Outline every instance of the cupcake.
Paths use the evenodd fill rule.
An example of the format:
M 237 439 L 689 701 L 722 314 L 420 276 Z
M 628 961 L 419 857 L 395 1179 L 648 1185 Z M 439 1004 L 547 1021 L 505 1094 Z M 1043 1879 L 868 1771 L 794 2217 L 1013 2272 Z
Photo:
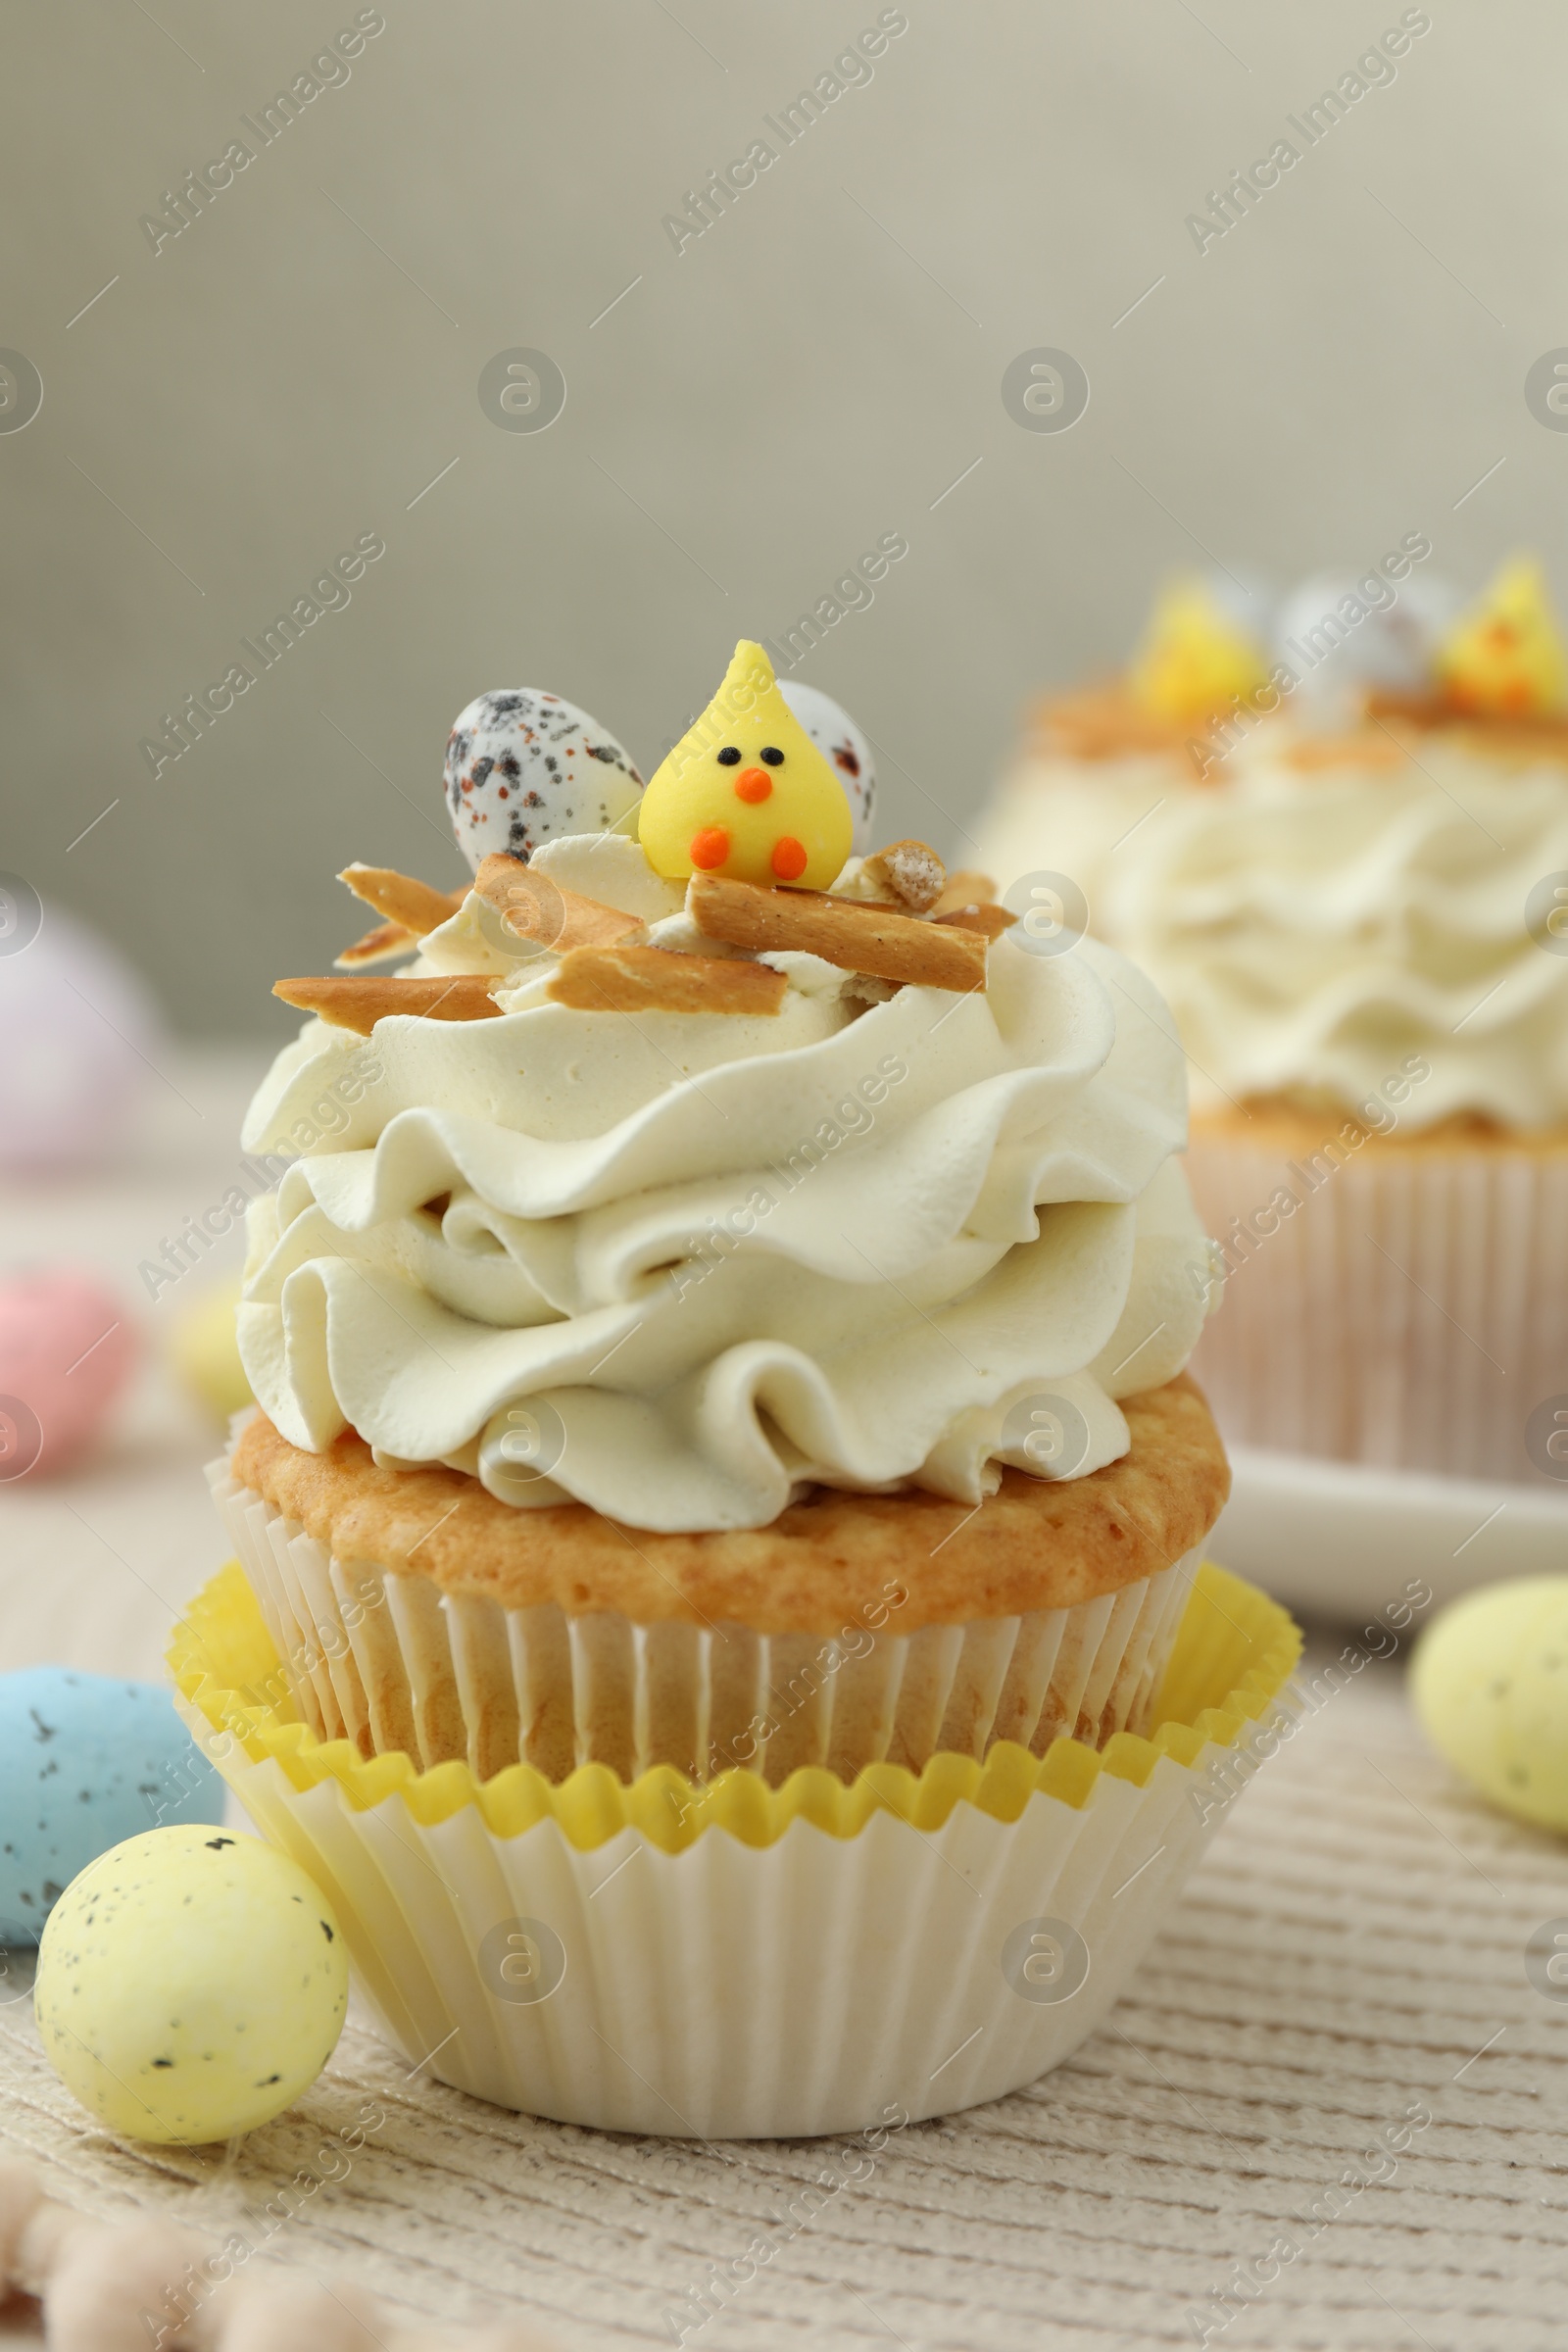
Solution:
M 1420 553 L 1409 543 L 1385 576 L 1309 585 L 1286 606 L 1272 662 L 1231 615 L 1194 589 L 1164 608 L 1129 679 L 1102 693 L 1102 733 L 1069 742 L 1054 706 L 993 809 L 981 846 L 1007 889 L 1079 893 L 1083 920 L 1133 956 L 1158 984 L 1189 1054 L 1193 1105 L 1189 1175 L 1228 1286 L 1225 1311 L 1206 1333 L 1196 1363 L 1233 1441 L 1389 1467 L 1515 1482 L 1558 1473 L 1539 1443 L 1541 1411 L 1568 1392 L 1568 672 L 1538 567 L 1514 562 L 1471 612 L 1437 585 L 1394 575 Z
M 211 1478 L 244 1579 L 220 1583 L 175 1662 L 190 1716 L 260 1823 L 328 1882 L 371 2001 L 406 2048 L 449 2019 L 445 2079 L 519 2106 L 640 2130 L 837 2130 L 877 2085 L 908 2109 L 952 1992 L 900 1995 L 871 2071 L 848 2066 L 824 1950 L 864 1986 L 887 1907 L 966 1951 L 917 1825 L 991 1853 L 985 1935 L 1053 1909 L 1022 1901 L 1033 1869 L 1087 1917 L 1106 1868 L 1183 1802 L 1206 1747 L 1242 1742 L 1288 1670 L 1279 1614 L 1222 1579 L 1192 1594 L 1229 1476 L 1212 1418 L 1185 1367 L 1210 1303 L 1209 1248 L 1182 1174 L 1186 1072 L 1154 990 L 1112 947 L 1047 953 L 920 842 L 854 855 L 855 813 L 829 747 L 864 743 L 842 713 L 797 717 L 758 646 L 743 641 L 713 701 L 644 788 L 620 745 L 560 698 L 528 692 L 481 697 L 453 730 L 446 787 L 473 885 L 448 893 L 368 865 L 343 877 L 382 919 L 332 974 L 277 984 L 312 1018 L 264 1082 L 244 1129 L 247 1150 L 300 1154 L 252 1213 L 239 1347 L 256 1399 Z M 1013 2027 L 921 2108 L 994 2094 L 1071 2046 Z M 757 1990 L 799 1937 L 815 1937 L 818 2026 Z M 1154 1924 L 1145 1901 L 1102 1924 L 1105 1998 Z M 629 1951 L 658 1988 L 663 2044 L 626 2012 Z M 646 1860 L 602 1911 L 586 1909 L 618 1839 Z M 1179 1636 L 1189 1646 L 1183 1735 L 1162 1733 Z M 873 780 L 857 751 L 855 793 L 868 812 Z M 429 1836 L 422 1881 L 399 1856 Z M 1178 1838 L 1158 1886 L 1197 1849 Z

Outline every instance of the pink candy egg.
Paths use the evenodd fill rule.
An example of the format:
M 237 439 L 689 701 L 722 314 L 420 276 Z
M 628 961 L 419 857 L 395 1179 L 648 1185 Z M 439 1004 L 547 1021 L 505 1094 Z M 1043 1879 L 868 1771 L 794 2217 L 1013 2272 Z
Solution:
M 64 1268 L 14 1274 L 0 1281 L 0 1482 L 64 1470 L 82 1453 L 98 1434 L 140 1354 L 140 1338 L 112 1292 L 89 1273 Z

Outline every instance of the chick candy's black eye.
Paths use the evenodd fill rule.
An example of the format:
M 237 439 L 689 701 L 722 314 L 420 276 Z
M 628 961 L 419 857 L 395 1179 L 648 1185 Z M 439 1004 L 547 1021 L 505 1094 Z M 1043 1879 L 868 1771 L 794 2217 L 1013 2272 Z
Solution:
M 742 757 L 739 749 L 731 746 L 722 747 L 717 753 L 716 757 L 718 763 L 726 765 L 737 764 Z
M 761 749 L 760 756 L 763 762 L 771 766 L 776 766 L 783 763 L 785 756 L 782 751 L 774 747 L 769 746 Z

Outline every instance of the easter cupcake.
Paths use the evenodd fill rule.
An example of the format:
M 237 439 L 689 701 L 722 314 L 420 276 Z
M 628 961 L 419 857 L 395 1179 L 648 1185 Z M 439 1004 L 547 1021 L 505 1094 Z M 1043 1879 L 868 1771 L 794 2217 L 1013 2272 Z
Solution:
M 1531 1450 L 1532 1412 L 1568 1390 L 1568 669 L 1538 567 L 1514 562 L 1471 612 L 1435 585 L 1401 576 L 1394 557 L 1360 583 L 1319 582 L 1289 602 L 1271 662 L 1222 609 L 1195 591 L 1162 612 L 1132 676 L 1108 698 L 1162 737 L 1156 746 L 1105 733 L 1092 754 L 1042 739 L 999 797 L 982 843 L 1011 904 L 1071 878 L 1085 921 L 1150 970 L 1188 1050 L 1194 1105 L 1188 1171 L 1229 1287 L 1196 1362 L 1233 1440 L 1371 1464 L 1512 1481 L 1551 1472 Z
M 743 641 L 714 699 L 643 790 L 621 747 L 558 697 L 487 695 L 454 730 L 446 784 L 473 886 L 451 894 L 365 865 L 344 877 L 382 920 L 337 973 L 277 984 L 312 1019 L 264 1083 L 244 1131 L 250 1150 L 273 1148 L 357 1069 L 343 1122 L 253 1208 L 239 1347 L 258 1402 L 212 1477 L 248 1589 L 215 1588 L 206 1633 L 178 1661 L 193 1721 L 241 1726 L 224 1767 L 262 1826 L 325 1874 L 375 2002 L 408 2047 L 443 2002 L 467 2038 L 437 2070 L 493 2097 L 643 2130 L 827 2130 L 847 2108 L 819 2046 L 799 2085 L 747 2086 L 766 2005 L 744 2012 L 740 2078 L 721 2082 L 689 2047 L 721 1974 L 756 1972 L 810 1803 L 857 1851 L 805 1892 L 815 1934 L 835 1871 L 852 1945 L 887 1900 L 918 1920 L 932 1873 L 876 1827 L 899 1792 L 1000 1772 L 1020 1806 L 1049 1767 L 1072 1815 L 1124 1741 L 1138 1768 L 1101 1809 L 1128 1835 L 1185 1621 L 1192 1764 L 1236 1690 L 1283 1638 L 1268 1608 L 1239 1652 L 1245 1588 L 1187 1605 L 1229 1478 L 1211 1416 L 1184 1368 L 1206 1313 L 1208 1248 L 1181 1171 L 1186 1073 L 1154 991 L 1112 948 L 1039 955 L 1001 908 L 915 841 L 855 855 L 855 813 L 831 747 L 853 749 L 862 813 L 874 783 L 850 721 L 791 710 L 760 647 Z M 485 1994 L 497 1919 L 516 1918 L 522 1985 L 540 1986 L 586 1920 L 577 1880 L 514 1881 L 515 1853 L 548 1821 L 554 1871 L 622 1834 L 679 1863 L 698 1925 L 668 2059 L 643 2052 L 682 2114 L 650 2112 L 637 2071 L 591 2091 L 523 2077 Z M 404 1868 L 374 1822 L 388 1805 L 445 1829 L 429 1906 L 364 1874 Z M 674 1967 L 673 1928 L 639 1872 L 602 1915 Z M 911 2091 L 934 2023 L 911 2003 L 907 2046 L 878 2079 Z M 576 1966 L 614 1969 L 595 1930 Z

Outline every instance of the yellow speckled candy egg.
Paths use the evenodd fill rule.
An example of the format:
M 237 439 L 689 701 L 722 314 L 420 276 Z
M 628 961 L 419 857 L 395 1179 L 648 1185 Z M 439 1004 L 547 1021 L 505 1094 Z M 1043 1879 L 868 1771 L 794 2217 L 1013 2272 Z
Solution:
M 113 2131 L 145 2141 L 204 2143 L 253 2130 L 286 2109 L 318 2077 L 338 2040 L 347 2005 L 348 1960 L 335 1918 L 315 1883 L 294 1861 L 257 1839 L 194 1824 L 157 1829 L 116 1845 L 75 1878 L 53 1908 L 40 1942 L 34 2004 L 46 2055 L 69 2089 Z
M 1541 1576 L 1516 1580 L 1477 1591 L 1444 1610 L 1423 1636 L 1411 1666 L 1411 1696 L 1424 1727 L 1438 1749 L 1494 1804 L 1534 1824 L 1568 1833 L 1568 1576 Z
M 236 1332 L 236 1317 L 241 1286 L 236 1282 L 225 1284 L 195 1299 L 180 1315 L 172 1332 L 169 1350 L 175 1373 L 191 1395 L 220 1422 L 252 1401 L 252 1392 L 240 1359 Z

